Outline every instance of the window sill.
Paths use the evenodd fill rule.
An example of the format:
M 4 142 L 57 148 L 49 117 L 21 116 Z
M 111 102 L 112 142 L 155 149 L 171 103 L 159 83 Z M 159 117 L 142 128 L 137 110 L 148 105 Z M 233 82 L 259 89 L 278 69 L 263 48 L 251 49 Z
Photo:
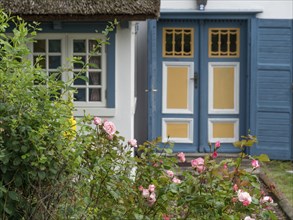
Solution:
M 90 114 L 90 115 L 102 117 L 114 117 L 116 112 L 116 109 L 114 108 L 109 108 L 93 107 L 89 108 L 82 107 L 84 108 L 78 107 L 77 107 L 74 112 L 73 111 L 75 117 L 82 117 L 82 116 Z

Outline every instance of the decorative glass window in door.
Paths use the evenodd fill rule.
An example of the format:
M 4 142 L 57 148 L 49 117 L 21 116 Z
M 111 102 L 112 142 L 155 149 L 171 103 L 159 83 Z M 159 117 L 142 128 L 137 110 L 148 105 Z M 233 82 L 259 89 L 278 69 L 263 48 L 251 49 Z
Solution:
M 193 35 L 194 29 L 192 28 L 163 28 L 163 57 L 193 57 L 194 33 Z
M 209 57 L 212 58 L 238 58 L 240 54 L 240 29 L 238 28 L 209 28 Z

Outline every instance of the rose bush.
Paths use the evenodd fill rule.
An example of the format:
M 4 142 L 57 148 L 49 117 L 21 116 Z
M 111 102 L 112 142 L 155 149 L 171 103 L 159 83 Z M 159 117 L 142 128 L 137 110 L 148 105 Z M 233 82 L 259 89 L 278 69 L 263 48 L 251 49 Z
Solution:
M 261 193 L 258 177 L 252 172 L 260 166 L 257 160 L 244 154 L 246 146 L 252 146 L 256 139 L 250 135 L 234 144 L 242 150 L 237 160 L 227 159 L 220 162 L 216 161 L 221 144 L 217 141 L 214 146 L 210 145 L 211 152 L 204 157 L 194 158 L 191 162 L 191 169 L 182 171 L 178 165 L 187 161 L 183 152 L 173 156 L 171 143 L 161 143 L 160 138 L 139 145 L 134 138 L 126 143 L 124 138 L 120 136 L 113 122 L 88 115 L 74 119 L 72 115 L 73 108 L 71 100 L 64 100 L 59 91 L 71 92 L 71 82 L 60 82 L 53 76 L 47 76 L 41 69 L 39 65 L 33 66 L 26 57 L 30 52 L 27 44 L 32 43 L 37 30 L 34 26 L 29 25 L 20 18 L 12 18 L 0 11 L 0 55 L 0 213 L 1 219 L 152 219 L 275 219 L 269 207 L 275 204 L 271 198 Z M 243 170 L 240 166 L 244 157 L 252 159 L 252 171 Z M 5 35 L 7 28 L 13 23 L 14 27 L 11 35 Z M 137 150 L 139 157 L 132 157 L 134 148 Z M 46 86 L 34 83 L 41 81 L 47 82 Z M 105 33 L 114 28 L 110 26 Z

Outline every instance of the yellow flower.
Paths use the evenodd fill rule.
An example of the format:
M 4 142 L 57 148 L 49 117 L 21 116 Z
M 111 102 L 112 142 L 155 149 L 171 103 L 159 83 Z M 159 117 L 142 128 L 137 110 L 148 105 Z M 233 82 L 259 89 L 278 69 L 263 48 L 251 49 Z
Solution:
M 73 116 L 72 117 L 68 119 L 68 124 L 70 125 L 70 129 L 69 130 L 64 132 L 64 137 L 66 137 L 71 140 L 76 136 L 76 132 L 77 128 L 76 123 L 77 125 L 76 121 Z

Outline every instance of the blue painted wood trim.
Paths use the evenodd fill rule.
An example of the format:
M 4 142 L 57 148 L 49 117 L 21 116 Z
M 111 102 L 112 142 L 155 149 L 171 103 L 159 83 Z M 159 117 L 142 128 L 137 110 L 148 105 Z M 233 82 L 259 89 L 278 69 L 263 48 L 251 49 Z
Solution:
M 156 92 L 152 90 L 158 89 L 157 88 L 157 35 L 157 21 L 155 20 L 148 20 L 148 42 L 147 40 L 149 50 L 148 51 L 148 105 L 148 139 L 151 140 L 155 138 L 156 138 L 157 133 L 156 126 L 156 120 L 157 120 L 155 112 L 156 112 Z
M 110 108 L 115 108 L 115 91 L 116 79 L 115 75 L 116 71 L 116 55 L 115 57 L 116 51 L 115 52 L 116 44 L 116 34 L 113 32 L 109 33 L 110 43 L 111 44 L 107 45 L 107 95 L 107 107 Z
M 210 10 L 206 10 L 202 11 L 198 10 L 179 10 L 181 11 L 175 10 L 162 10 L 160 15 L 160 19 L 195 19 L 199 20 L 208 19 L 248 19 L 255 17 L 256 15 L 257 14 L 263 12 L 260 10 Z
M 96 33 L 100 33 L 106 28 L 107 22 L 73 22 L 61 21 L 56 24 L 55 22 L 44 22 L 39 26 L 43 29 L 39 33 Z M 112 31 L 114 32 L 109 33 L 109 43 L 106 47 L 107 55 L 107 92 L 106 96 L 107 104 L 106 104 L 108 108 L 115 108 L 115 83 L 116 85 L 115 75 L 116 67 L 115 69 L 116 58 L 115 54 L 116 40 L 116 30 Z

